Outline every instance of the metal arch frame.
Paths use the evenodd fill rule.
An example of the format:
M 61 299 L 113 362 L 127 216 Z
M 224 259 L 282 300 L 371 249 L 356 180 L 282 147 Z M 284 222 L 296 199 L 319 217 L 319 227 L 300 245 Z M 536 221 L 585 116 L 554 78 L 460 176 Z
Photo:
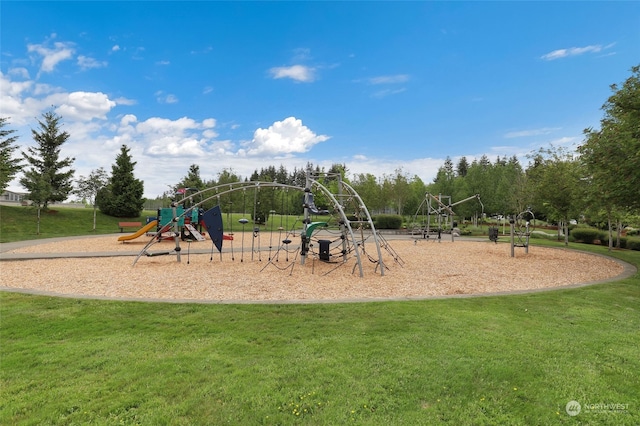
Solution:
M 345 227 L 349 235 L 353 245 L 360 277 L 364 276 L 361 259 L 360 252 L 356 243 L 355 236 L 342 206 L 331 192 L 326 187 L 316 180 L 308 176 L 307 178 L 308 188 L 310 190 L 314 185 L 320 189 L 332 202 L 335 208 L 339 213 L 341 220 L 341 227 Z M 308 209 L 305 202 L 305 231 L 308 224 Z M 306 253 L 301 256 L 301 264 L 304 264 Z M 309 195 L 311 191 L 305 191 L 305 198 Z
M 180 262 L 181 258 L 180 254 L 181 250 L 177 229 L 179 220 L 192 210 L 213 199 L 238 190 L 245 190 L 252 187 L 256 189 L 260 187 L 272 187 L 287 188 L 301 191 L 304 189 L 296 186 L 271 182 L 249 181 L 247 182 L 241 182 L 227 183 L 208 188 L 194 193 L 180 200 L 180 203 L 172 201 L 171 206 L 173 210 L 173 216 L 172 220 L 175 246 L 174 250 L 177 256 L 177 261 Z M 183 213 L 179 215 L 176 214 L 176 207 L 180 204 L 188 200 L 193 201 L 193 197 L 215 190 L 216 193 L 207 197 L 192 205 L 189 209 L 185 209 Z M 140 252 L 134 261 L 133 265 L 135 265 L 141 256 L 146 253 L 151 246 L 159 241 L 158 236 L 154 236 L 150 240 Z M 229 188 L 219 193 L 218 191 L 222 188 Z
M 307 169 L 307 185 L 309 189 L 314 185 L 320 189 L 329 198 L 340 215 L 342 232 L 348 232 L 353 246 L 361 278 L 364 275 L 362 265 L 360 250 L 350 222 L 345 214 L 343 203 L 337 199 L 329 189 L 312 176 L 312 171 Z M 332 174 L 324 173 L 324 175 L 329 177 L 333 176 L 337 177 L 338 185 L 338 197 L 342 199 L 343 195 L 341 190 L 345 189 L 351 199 L 355 199 L 359 210 L 365 214 L 367 222 L 371 230 L 378 257 L 377 261 L 380 267 L 380 275 L 384 276 L 385 267 L 381 252 L 380 243 L 373 221 L 365 204 L 355 189 L 347 183 L 342 180 L 342 176 L 338 173 Z M 305 215 L 305 220 L 309 217 Z
M 356 198 L 360 209 L 365 213 L 367 220 L 369 226 L 372 231 L 372 234 L 376 248 L 378 256 L 378 262 L 381 267 L 381 276 L 384 276 L 385 265 L 382 257 L 380 245 L 380 241 L 372 219 L 368 210 L 365 204 L 359 195 L 352 186 L 342 181 L 342 185 L 350 192 L 352 196 Z
M 307 170 L 307 188 L 274 182 L 251 181 L 228 183 L 218 185 L 198 191 L 185 197 L 178 202 L 174 201 L 171 204 L 174 214 L 172 221 L 175 246 L 174 250 L 177 256 L 177 261 L 181 262 L 180 255 L 181 249 L 177 229 L 177 224 L 179 220 L 193 209 L 199 207 L 205 203 L 219 197 L 239 190 L 267 188 L 276 188 L 291 189 L 303 192 L 305 196 L 304 212 L 305 218 L 309 219 L 309 210 L 307 206 L 307 194 L 310 194 L 311 187 L 315 186 L 330 199 L 334 207 L 339 213 L 341 220 L 340 226 L 345 228 L 353 245 L 360 277 L 364 276 L 360 253 L 350 222 L 347 218 L 342 205 L 329 189 L 311 176 L 311 172 Z M 378 261 L 381 266 L 381 275 L 384 275 L 384 265 L 381 254 L 379 241 L 370 215 L 364 203 L 359 195 L 351 186 L 339 179 L 339 192 L 344 188 L 357 200 L 360 209 L 364 211 L 369 225 L 372 231 L 378 255 Z M 189 201 L 193 202 L 195 196 L 200 196 L 201 200 L 193 204 L 180 215 L 175 214 L 177 205 Z M 133 263 L 134 266 L 141 256 L 147 253 L 148 249 L 159 240 L 155 235 L 139 253 Z M 309 220 L 305 220 L 304 225 L 305 235 Z M 210 193 L 215 190 L 215 193 L 204 198 L 204 193 Z M 301 256 L 301 263 L 304 264 L 306 253 Z

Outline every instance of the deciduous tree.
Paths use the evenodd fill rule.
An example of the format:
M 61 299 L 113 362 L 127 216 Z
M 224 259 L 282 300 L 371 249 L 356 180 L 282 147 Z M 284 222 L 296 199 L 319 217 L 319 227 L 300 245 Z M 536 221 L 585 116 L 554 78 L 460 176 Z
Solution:
M 96 170 L 92 170 L 88 177 L 80 176 L 76 183 L 76 188 L 74 192 L 81 197 L 89 201 L 93 208 L 93 226 L 92 230 L 96 231 L 97 205 L 97 196 L 100 190 L 108 184 L 108 176 L 106 170 L 102 167 Z
M 581 155 L 581 159 L 586 168 L 592 187 L 598 193 L 603 194 L 607 202 L 621 209 L 640 210 L 640 198 L 637 193 L 640 185 L 640 66 L 632 67 L 632 75 L 620 86 L 614 84 L 610 87 L 614 93 L 609 98 L 602 108 L 605 114 L 601 122 L 601 127 L 598 131 L 591 128 L 585 130 L 585 141 L 578 149 Z
M 568 224 L 572 216 L 580 214 L 584 192 L 584 183 L 580 169 L 580 164 L 570 151 L 560 148 L 553 147 L 546 149 L 542 148 L 534 155 L 535 173 L 530 174 L 535 196 L 540 204 L 546 209 L 549 217 L 558 220 L 564 227 L 565 245 L 568 245 Z

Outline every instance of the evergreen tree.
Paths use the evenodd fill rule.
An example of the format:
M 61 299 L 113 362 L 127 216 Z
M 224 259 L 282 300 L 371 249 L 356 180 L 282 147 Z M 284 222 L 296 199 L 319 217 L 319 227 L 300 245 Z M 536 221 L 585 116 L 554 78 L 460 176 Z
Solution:
M 13 158 L 13 152 L 18 148 L 14 144 L 18 138 L 17 136 L 10 136 L 16 131 L 3 129 L 9 120 L 7 117 L 0 117 L 0 192 L 3 192 L 16 175 L 21 169 L 21 160 L 18 158 Z
M 175 189 L 185 188 L 189 188 L 196 189 L 200 191 L 205 189 L 205 184 L 201 178 L 199 165 L 195 164 L 192 164 L 189 169 L 188 173 L 178 184 Z
M 467 174 L 469 166 L 468 161 L 465 156 L 462 156 L 459 161 L 456 167 L 456 171 L 458 176 L 463 177 Z
M 444 165 L 439 168 L 437 174 L 429 188 L 430 191 L 435 194 L 439 194 L 449 196 L 453 196 L 454 187 L 454 183 L 455 173 L 453 163 L 450 157 L 447 155 Z
M 126 145 L 122 145 L 120 153 L 116 158 L 116 162 L 112 167 L 112 174 L 108 185 L 98 193 L 97 204 L 101 211 L 108 215 L 118 217 L 138 217 L 141 213 L 143 209 L 145 199 L 143 197 L 144 187 L 142 181 L 135 178 L 133 171 L 136 164 L 129 153 L 130 149 Z
M 74 169 L 63 171 L 63 169 L 70 167 L 75 159 L 70 157 L 59 160 L 61 147 L 69 137 L 69 133 L 60 131 L 61 117 L 51 111 L 43 114 L 44 121 L 38 121 L 41 131 L 31 130 L 36 146 L 27 148 L 27 153 L 22 152 L 24 158 L 31 167 L 24 172 L 24 176 L 19 181 L 29 192 L 29 199 L 36 205 L 45 209 L 50 202 L 65 201 L 73 189 L 72 181 Z
M 275 178 L 276 182 L 284 184 L 290 183 L 288 177 L 289 175 L 285 167 L 281 164 L 276 174 Z

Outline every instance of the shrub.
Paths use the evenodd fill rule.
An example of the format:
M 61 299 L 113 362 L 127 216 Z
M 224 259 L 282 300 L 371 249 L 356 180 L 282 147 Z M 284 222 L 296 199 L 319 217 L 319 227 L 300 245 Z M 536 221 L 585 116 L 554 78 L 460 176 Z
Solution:
M 625 249 L 623 248 L 627 248 L 627 238 L 625 237 L 620 237 L 620 248 Z M 616 240 L 614 237 L 614 245 L 616 244 Z
M 375 227 L 379 229 L 400 229 L 402 225 L 403 221 L 402 216 L 398 215 L 379 215 L 375 217 L 374 222 Z
M 598 230 L 593 228 L 575 228 L 571 234 L 576 241 L 580 241 L 587 244 L 594 244 L 594 240 L 599 240 L 603 241 L 602 233 Z M 603 238 L 606 240 L 606 237 Z
M 601 246 L 602 245 L 608 246 L 609 240 L 609 236 L 608 232 L 601 232 L 601 234 L 599 238 L 601 242 Z M 628 242 L 629 238 L 621 236 L 620 239 L 620 244 L 619 248 L 623 249 L 628 248 Z M 612 237 L 612 246 L 616 248 L 617 237 L 615 233 L 614 233 Z
M 640 239 L 633 238 L 629 238 L 627 241 L 627 248 L 631 250 L 640 251 Z

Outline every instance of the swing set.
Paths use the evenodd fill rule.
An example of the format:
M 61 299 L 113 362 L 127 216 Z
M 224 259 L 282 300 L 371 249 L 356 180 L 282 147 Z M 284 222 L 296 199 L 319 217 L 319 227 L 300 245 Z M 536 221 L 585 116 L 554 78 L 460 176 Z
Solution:
M 214 248 L 218 251 L 220 260 L 223 261 L 223 253 L 229 254 L 232 261 L 237 260 L 234 242 L 238 243 L 233 228 L 230 209 L 226 212 L 229 231 L 225 234 L 221 199 L 242 190 L 242 217 L 237 221 L 240 225 L 240 262 L 245 262 L 245 252 L 250 251 L 250 261 L 262 262 L 267 247 L 266 263 L 262 270 L 272 265 L 280 270 L 290 270 L 290 275 L 297 261 L 302 266 L 309 260 L 336 264 L 327 274 L 355 259 L 351 273 L 355 274 L 356 268 L 360 277 L 364 277 L 363 260 L 368 260 L 376 265 L 374 271 L 383 275 L 388 268 L 382 257 L 383 249 L 391 256 L 394 262 L 402 266 L 404 262 L 376 230 L 368 210 L 358 193 L 342 179 L 340 174 L 321 173 L 307 170 L 305 186 L 302 187 L 274 182 L 251 181 L 222 184 L 193 193 L 182 199 L 180 203 L 188 203 L 191 207 L 185 211 L 174 200 L 171 204 L 172 220 L 166 227 L 175 245 L 171 251 L 151 252 L 151 248 L 162 239 L 154 235 L 135 258 L 134 265 L 144 256 L 176 255 L 176 261 L 181 262 L 182 248 L 180 244 L 180 224 L 186 214 L 210 201 L 217 201 L 216 205 L 201 215 L 212 243 L 210 262 L 214 257 Z M 298 215 L 290 228 L 289 221 L 291 201 L 290 193 L 302 194 L 302 212 L 299 204 L 294 214 Z M 271 191 L 268 222 L 262 202 L 261 191 Z M 247 201 L 253 196 L 253 210 L 252 221 L 247 218 Z M 280 223 L 276 230 L 276 199 L 280 199 Z M 314 191 L 326 204 L 326 208 L 318 208 Z M 264 231 L 269 233 L 268 244 L 260 241 Z M 188 240 L 187 263 L 189 263 L 190 240 Z M 223 247 L 225 241 L 229 241 L 229 248 Z M 300 242 L 294 244 L 297 234 Z M 279 261 L 284 261 L 285 267 L 280 266 Z M 233 202 L 226 203 L 231 207 Z
M 484 208 L 479 193 L 459 201 L 452 203 L 451 196 L 445 196 L 441 194 L 435 195 L 427 192 L 424 199 L 417 209 L 412 221 L 413 226 L 410 230 L 411 235 L 422 235 L 422 239 L 429 239 L 432 235 L 437 237 L 437 241 L 440 242 L 442 237 L 442 233 L 446 232 L 451 234 L 451 241 L 454 242 L 454 231 L 455 223 L 453 219 L 456 214 L 453 210 L 453 207 L 472 200 L 477 199 L 483 212 Z M 435 216 L 435 224 L 431 224 L 431 216 Z

